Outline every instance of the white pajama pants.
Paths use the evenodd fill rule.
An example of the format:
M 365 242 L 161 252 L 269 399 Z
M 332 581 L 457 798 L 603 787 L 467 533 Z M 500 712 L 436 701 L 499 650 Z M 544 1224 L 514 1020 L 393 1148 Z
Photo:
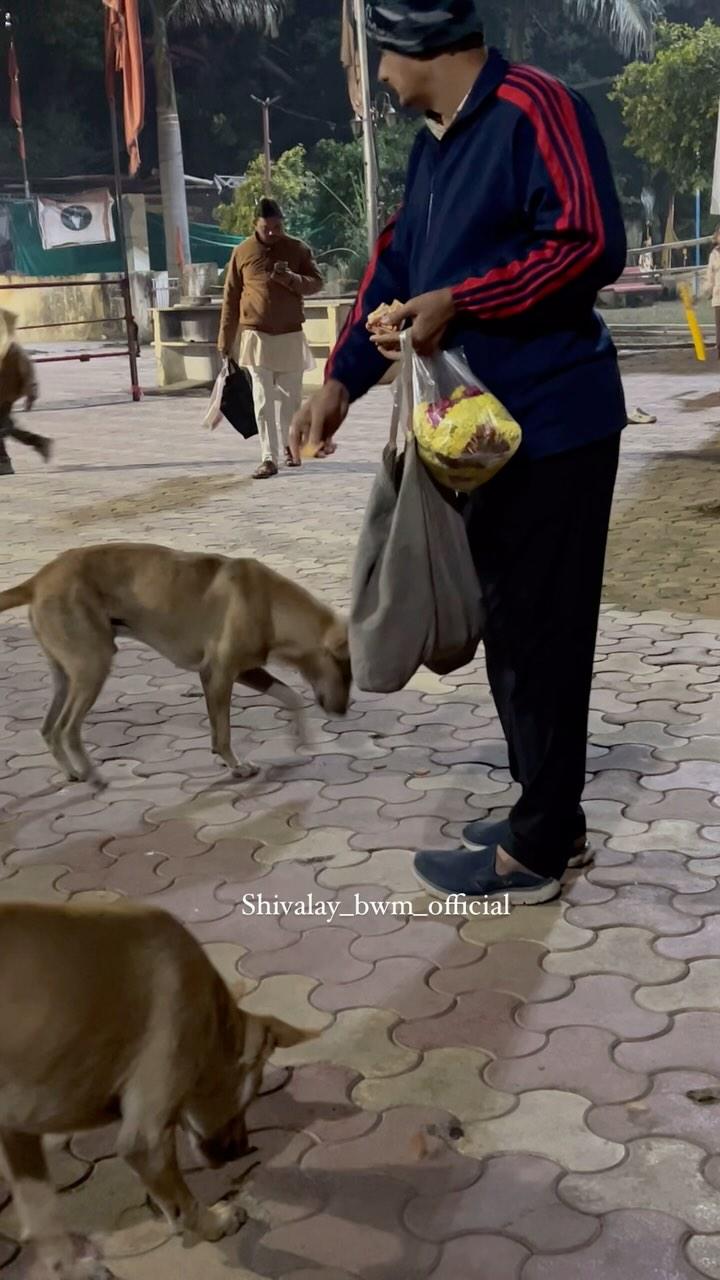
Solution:
M 252 379 L 254 405 L 262 453 L 262 461 L 271 461 L 277 466 L 279 458 L 278 417 L 282 441 L 282 449 L 287 448 L 291 423 L 302 402 L 303 372 L 277 373 L 263 367 L 251 367 L 249 371 Z

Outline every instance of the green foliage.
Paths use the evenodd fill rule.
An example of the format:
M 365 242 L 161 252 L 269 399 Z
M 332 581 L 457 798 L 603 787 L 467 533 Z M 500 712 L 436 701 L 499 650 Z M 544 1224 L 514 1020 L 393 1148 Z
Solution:
M 362 143 L 358 140 L 345 143 L 325 138 L 318 141 L 309 158 L 302 145 L 284 152 L 272 165 L 272 194 L 282 206 L 290 232 L 312 243 L 316 254 L 357 274 L 367 258 L 367 239 L 364 196 Z M 381 218 L 387 217 L 401 202 L 408 157 L 418 126 L 401 120 L 396 127 L 378 129 L 378 160 L 380 176 Z M 233 234 L 247 236 L 253 231 L 255 206 L 265 192 L 264 158 L 260 154 L 249 163 L 244 183 L 234 194 L 233 202 L 216 208 L 215 217 L 222 229 Z
M 272 196 L 280 203 L 288 223 L 294 232 L 303 238 L 303 230 L 307 235 L 307 210 L 312 201 L 314 186 L 313 178 L 306 167 L 306 154 L 304 146 L 299 145 L 287 151 L 272 164 Z M 255 221 L 255 207 L 265 193 L 265 176 L 264 157 L 260 154 L 252 160 L 247 168 L 244 182 L 234 193 L 233 202 L 228 205 L 220 205 L 215 211 L 216 220 L 224 231 L 241 236 L 248 236 L 252 231 Z
M 636 62 L 631 64 L 616 78 L 611 98 L 619 103 L 627 132 L 626 144 L 652 171 L 666 173 L 675 191 L 688 193 L 696 189 L 707 189 L 711 182 L 720 82 L 720 27 L 709 20 L 698 29 L 682 24 L 663 23 L 659 25 L 656 57 L 651 63 Z

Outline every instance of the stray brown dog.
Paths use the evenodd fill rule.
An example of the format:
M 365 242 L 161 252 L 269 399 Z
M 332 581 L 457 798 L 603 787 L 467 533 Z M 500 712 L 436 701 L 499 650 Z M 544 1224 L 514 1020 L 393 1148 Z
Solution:
M 298 670 L 310 684 L 321 708 L 339 716 L 347 711 L 351 680 L 346 621 L 300 586 L 252 559 L 186 553 L 150 544 L 117 543 L 66 551 L 24 583 L 0 594 L 0 612 L 29 604 L 32 627 L 49 661 L 54 681 L 54 696 L 41 733 L 68 779 L 100 781 L 82 744 L 81 731 L 84 718 L 97 699 L 110 672 L 118 635 L 129 635 L 152 647 L 179 667 L 200 673 L 212 731 L 212 749 L 238 778 L 246 778 L 258 771 L 250 764 L 238 762 L 232 750 L 230 728 L 231 693 L 235 682 L 269 694 L 293 712 L 298 739 L 302 738 L 301 701 L 297 694 L 262 668 L 272 658 Z
M 248 1154 L 245 1112 L 259 1088 L 264 1064 L 275 1047 L 290 1047 L 314 1036 L 272 1018 L 260 1018 L 243 1013 L 198 943 L 178 921 L 163 911 L 140 905 L 84 906 L 21 903 L 0 905 L 0 1155 L 4 1155 L 24 1238 L 32 1241 L 49 1275 L 58 1280 L 106 1280 L 111 1274 L 96 1260 L 79 1260 L 60 1219 L 56 1197 L 49 1180 L 41 1139 L 44 1134 L 67 1134 L 121 1121 L 118 1148 L 172 1224 L 212 1241 L 237 1231 L 246 1217 L 238 1206 L 225 1202 L 210 1208 L 199 1206 L 181 1175 L 176 1152 L 175 1125 L 183 1126 L 208 1162 L 215 1167 Z

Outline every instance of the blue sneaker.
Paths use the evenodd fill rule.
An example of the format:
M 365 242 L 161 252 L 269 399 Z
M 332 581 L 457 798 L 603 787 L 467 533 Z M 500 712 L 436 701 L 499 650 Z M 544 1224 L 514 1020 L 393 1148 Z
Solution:
M 477 851 L 422 851 L 415 855 L 414 862 L 415 875 L 424 888 L 435 897 L 446 899 L 455 896 L 469 900 L 506 898 L 509 905 L 523 905 L 547 902 L 559 896 L 561 889 L 560 882 L 553 878 L 545 878 L 528 871 L 500 875 L 495 872 L 496 845 Z
M 500 820 L 475 820 L 464 827 L 462 835 L 464 845 L 468 850 L 479 851 L 497 843 L 506 849 L 510 830 L 508 818 Z M 582 836 L 573 844 L 574 852 L 568 862 L 568 868 L 581 868 L 593 862 L 594 854 L 586 837 Z

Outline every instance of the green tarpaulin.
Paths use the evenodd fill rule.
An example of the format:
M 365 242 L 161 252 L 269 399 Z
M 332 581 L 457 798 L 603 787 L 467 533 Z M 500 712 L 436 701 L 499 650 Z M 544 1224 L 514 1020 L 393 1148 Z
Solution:
M 112 244 L 101 244 L 49 250 L 43 248 L 38 222 L 35 202 L 18 202 L 9 203 L 11 234 L 14 249 L 15 273 L 37 277 L 70 277 L 83 274 L 116 274 L 123 269 L 117 240 Z M 196 263 L 215 262 L 221 269 L 226 266 L 233 249 L 243 239 L 223 232 L 215 225 L 190 223 L 191 260 Z M 161 214 L 147 213 L 147 220 L 151 270 L 160 272 L 166 268 L 164 231 Z M 113 214 L 116 237 L 118 232 L 116 210 Z
M 190 223 L 190 245 L 192 261 L 197 263 L 214 262 L 222 269 L 227 265 L 233 249 L 243 239 L 224 232 L 212 224 Z M 166 261 L 165 252 L 165 240 L 162 217 L 160 214 L 148 212 L 147 219 L 151 269 L 155 271 L 164 270 Z

